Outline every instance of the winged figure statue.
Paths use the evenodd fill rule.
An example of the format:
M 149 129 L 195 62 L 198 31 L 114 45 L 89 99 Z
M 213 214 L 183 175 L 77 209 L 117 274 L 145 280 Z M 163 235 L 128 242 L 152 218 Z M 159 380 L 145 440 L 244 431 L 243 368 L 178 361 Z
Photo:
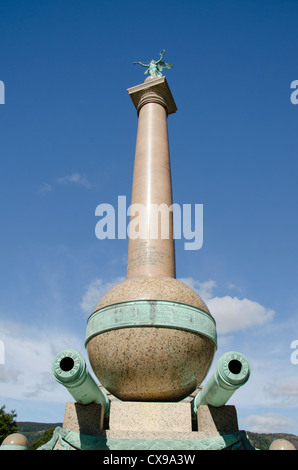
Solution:
M 160 59 L 156 61 L 152 59 L 149 64 L 144 64 L 141 62 L 133 62 L 134 64 L 138 64 L 144 67 L 147 67 L 147 70 L 143 73 L 153 76 L 162 77 L 162 72 L 163 68 L 170 69 L 174 66 L 171 64 L 166 63 L 162 60 L 163 58 L 164 53 L 165 55 L 165 50 L 160 51 Z

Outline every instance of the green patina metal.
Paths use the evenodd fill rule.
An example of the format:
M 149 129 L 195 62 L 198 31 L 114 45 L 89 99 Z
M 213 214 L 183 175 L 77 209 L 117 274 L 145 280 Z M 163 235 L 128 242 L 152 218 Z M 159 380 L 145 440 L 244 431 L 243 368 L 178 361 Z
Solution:
M 79 352 L 71 349 L 66 349 L 56 355 L 52 363 L 52 373 L 56 381 L 64 386 L 78 403 L 84 405 L 92 403 L 98 403 L 102 404 L 106 415 L 108 414 L 110 405 L 109 400 L 105 393 L 100 389 L 88 371 L 85 360 Z
M 193 400 L 193 412 L 197 414 L 197 409 L 199 405 L 210 405 L 216 407 L 225 405 L 229 399 L 237 389 L 246 383 L 250 375 L 250 365 L 246 357 L 242 353 L 231 351 L 222 355 L 218 361 L 214 373 Z
M 245 432 L 241 431 L 230 434 L 218 436 L 213 436 L 204 438 L 182 439 L 127 439 L 111 438 L 104 436 L 92 436 L 76 433 L 67 429 L 56 427 L 52 439 L 36 450 L 53 450 L 56 444 L 59 443 L 63 450 L 156 450 L 186 450 L 190 451 L 199 450 L 221 450 L 227 448 L 237 450 L 242 447 L 248 450 L 256 450 L 249 441 Z
M 23 445 L 19 445 L 11 444 L 13 445 L 7 444 L 5 444 L 0 446 L 0 450 L 10 450 L 8 451 L 17 450 L 28 450 L 28 446 Z
M 160 51 L 160 59 L 156 61 L 152 59 L 149 64 L 144 64 L 141 62 L 133 62 L 133 64 L 137 64 L 147 68 L 147 69 L 144 73 L 144 74 L 148 74 L 152 76 L 162 77 L 162 70 L 163 68 L 170 69 L 174 66 L 171 64 L 166 63 L 162 60 L 164 53 L 165 55 L 165 50 Z
M 181 330 L 188 331 L 208 337 L 217 347 L 217 340 L 216 325 L 212 316 L 199 308 L 176 302 L 155 300 L 138 300 L 114 304 L 100 309 L 92 313 L 89 318 L 87 323 L 86 338 L 86 344 L 92 337 L 105 332 L 116 329 L 132 327 L 153 327 L 181 329 Z

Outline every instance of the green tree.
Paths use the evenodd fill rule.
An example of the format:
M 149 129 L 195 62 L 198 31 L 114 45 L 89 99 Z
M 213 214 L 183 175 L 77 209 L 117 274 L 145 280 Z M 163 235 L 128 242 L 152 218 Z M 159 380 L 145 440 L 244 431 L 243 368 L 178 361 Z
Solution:
M 29 446 L 29 450 L 35 450 L 39 447 L 47 443 L 52 438 L 55 428 L 51 428 L 51 429 L 46 430 L 40 438 Z
M 3 405 L 0 409 L 0 445 L 7 436 L 17 431 L 17 424 L 15 421 L 15 419 L 17 415 L 14 410 L 9 413 L 5 413 L 5 405 Z

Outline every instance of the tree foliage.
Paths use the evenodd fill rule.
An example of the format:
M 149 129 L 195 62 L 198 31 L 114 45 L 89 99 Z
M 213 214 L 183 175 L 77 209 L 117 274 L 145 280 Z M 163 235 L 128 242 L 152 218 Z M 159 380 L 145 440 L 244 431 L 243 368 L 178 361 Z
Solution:
M 5 405 L 3 405 L 0 409 L 0 445 L 7 436 L 17 431 L 17 424 L 15 421 L 15 419 L 17 415 L 15 411 L 16 410 L 11 411 L 10 413 L 6 413 L 5 410 Z
M 36 450 L 36 449 L 44 444 L 45 444 L 52 438 L 54 431 L 55 428 L 51 428 L 51 429 L 46 430 L 40 438 L 29 446 L 29 450 Z
M 250 432 L 248 431 L 247 433 L 249 440 L 253 446 L 260 450 L 269 450 L 271 443 L 275 440 L 279 439 L 283 439 L 288 441 L 291 443 L 298 449 L 298 438 L 296 435 L 283 433 L 256 433 Z

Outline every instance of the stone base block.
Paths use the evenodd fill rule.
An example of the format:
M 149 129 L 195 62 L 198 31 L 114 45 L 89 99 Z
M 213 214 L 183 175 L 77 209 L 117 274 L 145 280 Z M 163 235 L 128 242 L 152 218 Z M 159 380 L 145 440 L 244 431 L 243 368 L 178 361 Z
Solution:
M 197 412 L 198 431 L 193 431 L 192 426 L 191 403 L 183 402 L 133 402 L 111 401 L 108 428 L 104 427 L 104 411 L 102 405 L 98 404 L 81 405 L 77 403 L 66 402 L 63 427 L 77 433 L 94 436 L 100 436 L 104 433 L 113 438 L 125 438 L 129 437 L 143 439 L 163 436 L 165 438 L 198 438 L 231 434 L 239 431 L 236 407 L 227 405 L 217 408 L 206 405 L 199 405 Z
M 237 414 L 235 406 L 226 405 L 219 407 L 214 407 L 207 405 L 200 405 L 197 411 L 197 415 L 198 431 L 203 432 L 208 435 L 227 434 L 231 434 L 239 431 L 238 424 Z
M 254 449 L 248 440 L 245 431 L 239 431 L 236 409 L 234 406 L 224 406 L 217 408 L 205 405 L 200 405 L 197 412 L 198 424 L 198 430 L 192 430 L 191 402 L 124 402 L 111 400 L 110 405 L 110 414 L 109 421 L 103 424 L 104 412 L 101 406 L 93 404 L 84 406 L 76 403 L 66 403 L 63 427 L 66 433 L 61 435 L 54 445 L 54 450 L 66 449 L 71 450 L 147 450 L 151 449 L 166 450 L 189 450 Z
M 111 403 L 109 426 L 110 431 L 146 432 L 172 432 L 187 433 L 192 431 L 191 408 L 189 403 L 138 402 L 126 402 L 116 401 Z
M 101 434 L 100 432 L 103 428 L 104 410 L 102 405 L 93 403 L 86 405 L 82 405 L 77 403 L 67 402 L 65 407 L 65 411 L 63 424 L 63 428 L 82 434 L 97 436 Z

